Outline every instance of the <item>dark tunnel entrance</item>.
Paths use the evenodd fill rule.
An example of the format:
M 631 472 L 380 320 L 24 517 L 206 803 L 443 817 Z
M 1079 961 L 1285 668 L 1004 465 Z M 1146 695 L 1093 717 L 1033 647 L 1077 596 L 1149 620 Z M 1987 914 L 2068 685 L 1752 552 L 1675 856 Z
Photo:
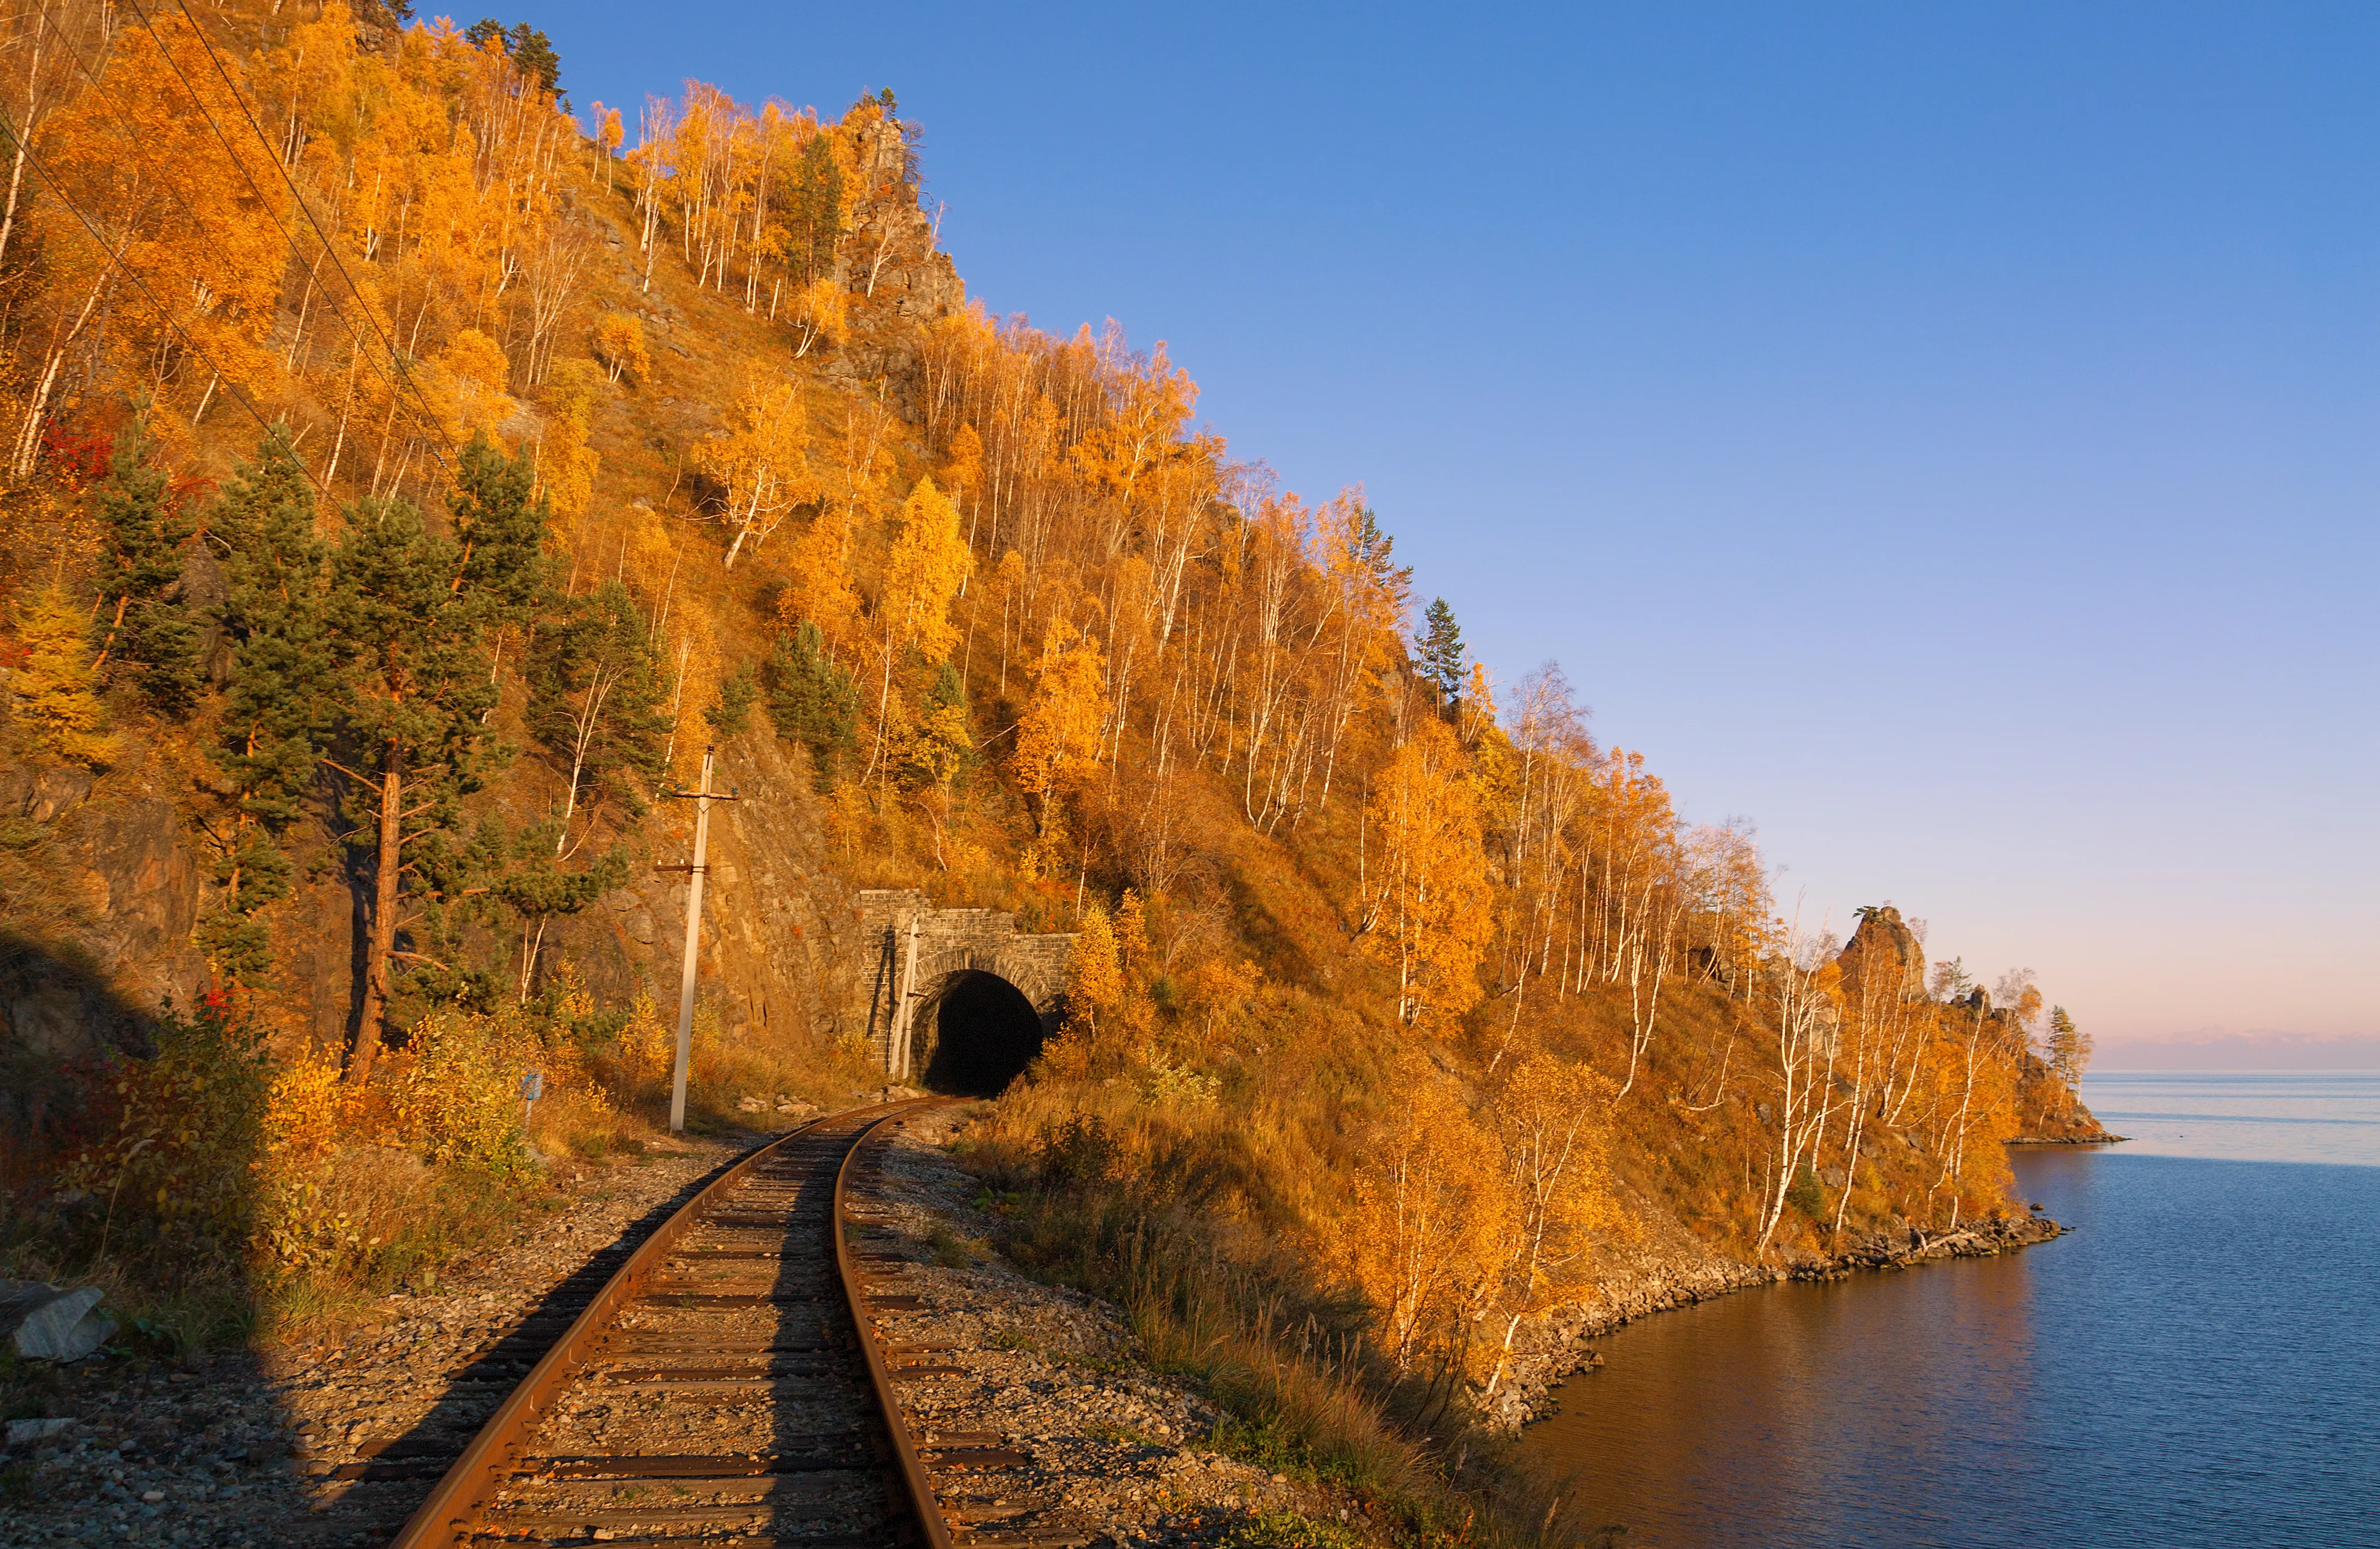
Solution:
M 1040 1050 L 1044 1030 L 1040 1017 L 1026 996 L 1008 981 L 991 973 L 969 970 L 954 974 L 936 1001 L 933 1045 L 924 1073 L 926 1086 L 937 1092 L 983 1096 L 996 1095 L 1022 1072 Z

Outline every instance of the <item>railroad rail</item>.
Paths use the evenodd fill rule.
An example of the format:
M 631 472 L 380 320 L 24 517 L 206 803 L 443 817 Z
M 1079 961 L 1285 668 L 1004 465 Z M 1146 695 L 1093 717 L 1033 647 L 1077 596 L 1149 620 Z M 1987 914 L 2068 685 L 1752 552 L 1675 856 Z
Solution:
M 905 1419 L 895 1384 L 942 1374 L 930 1350 L 886 1340 L 876 1322 L 917 1304 L 898 1291 L 896 1253 L 872 1253 L 854 1242 L 870 1230 L 845 1198 L 870 1141 L 944 1098 L 887 1104 L 820 1119 L 756 1151 L 721 1175 L 640 1244 L 498 1408 L 395 1538 L 391 1549 L 454 1549 L 617 1540 L 643 1545 L 914 1545 L 928 1549 L 999 1541 L 954 1536 L 937 1493 L 957 1494 L 964 1478 L 1025 1462 L 992 1437 L 917 1435 Z

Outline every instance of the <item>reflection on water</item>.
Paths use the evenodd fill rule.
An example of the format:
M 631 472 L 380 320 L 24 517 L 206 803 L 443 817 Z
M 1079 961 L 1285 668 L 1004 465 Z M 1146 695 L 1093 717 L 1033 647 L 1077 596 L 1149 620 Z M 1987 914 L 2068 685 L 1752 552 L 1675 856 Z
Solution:
M 2121 1151 L 2026 1152 L 2017 1157 L 2021 1186 L 2075 1233 L 2016 1256 L 1746 1292 L 1631 1325 L 1598 1342 L 1608 1364 L 1564 1386 L 1560 1414 L 1530 1431 L 1528 1445 L 1572 1482 L 1594 1524 L 1625 1524 L 1627 1549 L 1706 1545 L 2209 1543 L 2380 1544 L 2380 1324 L 2370 1289 L 2380 1274 L 2380 1168 L 2228 1162 L 2128 1156 Z

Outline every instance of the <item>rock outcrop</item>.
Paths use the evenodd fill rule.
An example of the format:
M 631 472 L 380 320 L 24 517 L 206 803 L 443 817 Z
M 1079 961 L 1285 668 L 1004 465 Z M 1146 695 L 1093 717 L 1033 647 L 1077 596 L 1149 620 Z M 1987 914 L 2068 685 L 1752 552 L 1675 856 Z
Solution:
M 1921 998 L 1926 992 L 1926 962 L 1922 945 L 1895 905 L 1866 906 L 1858 912 L 1860 922 L 1839 958 L 1847 982 L 1870 971 L 1898 972 L 1903 999 Z

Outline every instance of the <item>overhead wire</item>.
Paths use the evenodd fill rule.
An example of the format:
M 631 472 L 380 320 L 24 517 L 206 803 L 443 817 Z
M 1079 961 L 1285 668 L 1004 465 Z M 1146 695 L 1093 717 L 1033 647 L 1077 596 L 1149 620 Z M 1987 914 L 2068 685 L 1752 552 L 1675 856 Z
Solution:
M 103 82 L 103 67 L 96 69 L 71 39 L 66 29 L 50 15 L 46 0 L 36 0 L 36 5 L 46 21 L 57 31 L 61 45 L 73 59 L 100 102 L 137 153 L 140 143 L 139 132 L 107 94 Z M 326 297 L 325 302 L 346 326 L 351 337 L 358 347 L 358 356 L 366 360 L 387 384 L 393 395 L 401 395 L 401 388 L 364 348 L 364 338 L 344 309 L 338 308 L 335 302 Z M 160 180 L 166 192 L 175 201 L 196 227 L 203 229 L 210 225 L 200 215 L 178 188 L 169 178 Z M 296 236 L 273 214 L 270 204 L 252 178 L 249 179 L 251 189 L 256 192 L 268 218 L 272 220 L 277 232 L 282 236 L 291 255 L 298 255 L 300 251 Z M 223 143 L 236 163 L 240 160 L 225 137 L 217 129 L 217 139 Z M 228 384 L 232 379 L 216 367 L 217 376 Z M 439 429 L 434 415 L 429 418 L 433 430 Z M 161 54 L 164 53 L 162 40 L 158 40 Z M 152 41 L 157 36 L 152 29 Z M 132 272 L 127 263 L 127 272 Z M 439 459 L 443 467 L 444 459 Z M 210 357 L 211 367 L 214 363 Z M 437 454 L 432 447 L 433 457 Z M 170 54 L 166 58 L 171 63 Z M 197 94 L 193 91 L 193 101 Z
M 222 381 L 228 395 L 237 402 L 269 437 L 275 430 L 235 380 L 178 321 L 149 284 L 88 216 L 5 115 L 0 112 L 0 124 L 26 158 L 26 162 L 115 266 L 141 291 L 160 318 Z M 333 497 L 300 459 L 293 459 L 309 483 L 326 501 Z
M 387 354 L 395 377 L 376 360 L 370 362 L 395 394 L 411 389 L 414 403 L 432 433 L 460 463 L 460 454 L 418 385 L 407 371 L 393 340 L 386 333 L 298 188 L 228 75 L 204 31 L 185 8 L 185 18 L 213 63 L 242 114 L 322 246 L 323 251 L 355 298 L 358 309 Z M 158 48 L 160 55 L 180 81 L 197 109 L 288 245 L 293 255 L 299 251 L 296 237 L 284 224 L 239 153 L 171 52 L 139 0 L 126 0 Z M 450 475 L 454 471 L 432 445 L 431 454 Z M 343 317 L 352 334 L 358 333 L 353 321 Z
M 354 296 L 361 312 L 386 351 L 396 374 L 403 379 L 433 430 L 460 462 L 460 451 L 445 434 L 419 385 L 413 378 L 390 335 L 383 329 L 303 194 L 265 134 L 246 98 L 231 76 L 203 27 L 182 0 L 180 10 L 240 112 L 289 191 L 298 210 L 315 234 L 337 273 Z M 164 45 L 140 0 L 126 0 L 159 44 L 160 50 L 219 138 L 230 151 L 230 142 L 205 106 L 201 98 Z M 242 174 L 255 189 L 254 180 L 242 163 Z M 262 191 L 257 188 L 260 200 L 263 201 Z M 233 161 L 240 162 L 235 151 Z

